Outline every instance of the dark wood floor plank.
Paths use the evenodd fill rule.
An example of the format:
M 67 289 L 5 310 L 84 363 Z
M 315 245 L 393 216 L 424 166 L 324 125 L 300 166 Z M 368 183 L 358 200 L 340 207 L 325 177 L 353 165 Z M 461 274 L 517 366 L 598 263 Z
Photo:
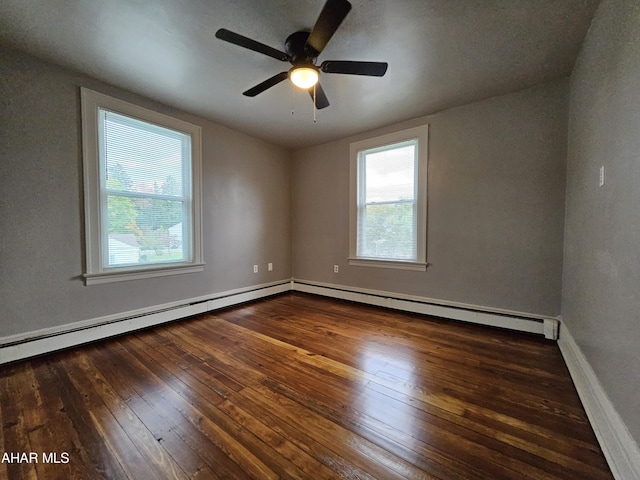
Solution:
M 430 351 L 419 351 L 424 337 L 397 335 L 391 337 L 387 334 L 383 335 L 367 329 L 367 351 L 374 350 L 372 357 L 378 359 L 384 356 L 384 348 L 389 348 L 393 355 L 388 360 L 402 358 L 398 346 L 405 346 L 408 355 L 404 362 L 395 362 L 399 369 L 407 365 L 413 365 L 417 361 L 429 363 L 431 376 L 440 376 L 448 382 L 457 382 L 464 388 L 469 388 L 469 384 L 465 379 L 455 375 L 456 367 L 460 361 L 460 344 L 450 348 L 451 353 L 447 354 L 439 345 L 437 355 L 432 355 Z M 354 344 L 362 343 L 361 327 L 357 328 L 353 327 L 353 321 L 345 322 L 330 330 L 325 331 L 327 337 L 317 334 L 319 326 L 294 320 L 288 321 L 283 328 L 278 328 L 278 339 L 283 339 L 282 330 L 286 329 L 285 342 L 296 341 L 298 345 L 311 342 L 322 345 L 325 352 L 332 351 L 330 356 L 344 363 L 355 357 L 349 354 L 353 349 Z M 545 387 L 553 391 L 555 396 L 559 395 L 558 382 L 544 381 L 535 377 L 536 370 L 528 365 L 525 372 L 514 372 L 513 368 L 506 372 L 497 370 L 494 364 L 487 363 L 487 356 L 477 357 L 472 363 L 474 367 L 473 375 L 476 380 L 474 385 L 484 385 L 483 381 L 487 376 L 490 380 L 499 374 L 504 381 L 508 375 L 518 375 L 514 380 L 514 388 L 509 391 L 519 393 L 526 390 L 533 398 L 529 401 L 533 402 L 545 394 Z M 270 322 L 278 322 L 271 317 L 262 318 L 243 316 L 229 319 L 235 323 L 249 326 L 251 329 L 268 331 L 274 327 Z M 371 362 L 369 358 L 363 358 L 356 367 L 366 369 Z M 546 378 L 555 379 L 555 375 L 543 369 L 541 374 Z M 518 347 L 514 353 L 522 362 L 523 354 Z M 506 349 L 502 348 L 500 361 L 504 363 Z M 435 341 L 431 335 L 428 345 L 433 346 Z M 395 365 L 384 365 L 380 368 L 393 368 Z M 469 369 L 472 365 L 465 363 L 464 368 Z M 571 398 L 575 397 L 575 392 L 570 391 Z M 551 404 L 548 409 L 553 410 L 555 405 Z M 372 321 L 366 325 L 375 326 Z M 525 375 L 528 382 L 522 382 Z M 341 359 L 340 352 L 345 352 Z M 408 321 L 413 318 L 407 315 Z M 518 404 L 523 402 L 518 398 Z M 582 405 L 577 404 L 580 410 Z
M 432 379 L 431 384 L 439 385 L 446 381 L 450 393 L 456 392 L 458 398 L 462 393 L 468 398 L 468 393 L 482 399 L 483 402 L 489 401 L 493 398 L 500 403 L 500 408 L 504 409 L 505 405 L 511 403 L 515 404 L 518 410 L 524 405 L 528 405 L 537 412 L 541 409 L 545 409 L 555 415 L 559 415 L 561 423 L 569 415 L 575 415 L 575 410 L 567 411 L 564 404 L 545 398 L 539 388 L 531 387 L 530 392 L 523 393 L 515 383 L 511 389 L 509 384 L 499 389 L 495 387 L 495 383 L 484 380 L 492 380 L 494 375 L 492 371 L 485 375 L 492 377 L 486 379 L 476 371 L 472 372 L 473 384 L 469 382 L 466 377 L 453 375 L 449 372 L 456 372 L 453 365 L 445 364 L 437 370 L 432 367 L 433 363 L 428 360 L 414 354 L 413 359 L 407 360 L 405 364 L 429 364 L 429 379 Z M 358 368 L 382 376 L 386 374 L 391 378 L 405 373 L 409 377 L 415 375 L 415 372 L 403 372 L 395 369 L 396 365 L 391 364 L 391 356 L 386 364 L 379 364 L 381 355 L 377 352 L 369 358 L 364 360 Z M 350 347 L 344 338 L 338 338 L 333 341 L 348 351 Z M 309 334 L 301 331 L 299 337 L 308 340 Z M 553 417 L 545 415 L 541 421 L 547 421 Z M 532 382 L 528 381 L 522 388 L 526 389 Z M 327 351 L 326 341 L 322 348 Z M 523 385 L 522 380 L 519 385 Z
M 450 374 L 457 371 L 456 364 L 444 363 L 440 369 L 434 369 L 432 362 L 416 353 L 417 348 L 406 348 L 413 353 L 411 358 L 404 363 L 414 365 L 419 364 L 429 366 L 429 378 L 435 380 L 436 385 L 446 382 L 449 393 L 456 393 L 456 397 L 463 395 L 468 399 L 470 395 L 480 398 L 485 406 L 493 399 L 499 403 L 498 408 L 504 410 L 509 404 L 513 404 L 517 410 L 521 410 L 523 405 L 528 406 L 533 413 L 543 412 L 538 421 L 547 422 L 557 420 L 564 425 L 567 415 L 576 418 L 586 424 L 587 420 L 579 401 L 569 406 L 564 403 L 549 398 L 548 393 L 558 396 L 558 392 L 566 391 L 575 399 L 575 391 L 571 383 L 566 381 L 562 382 L 553 381 L 548 385 L 549 389 L 546 393 L 540 385 L 535 383 L 535 378 L 519 378 L 513 384 L 507 383 L 504 375 L 500 375 L 502 387 L 496 387 L 494 380 L 497 374 L 492 368 L 484 373 L 477 370 L 470 371 L 466 376 Z M 405 340 L 400 336 L 392 337 L 397 357 L 398 347 Z M 378 376 L 384 376 L 389 370 L 393 369 L 393 365 L 385 365 L 377 372 Z M 345 338 L 339 338 L 334 342 L 342 346 L 345 345 Z M 397 381 L 397 375 L 387 375 L 388 379 Z M 523 363 L 521 355 L 517 353 L 519 362 Z M 439 349 L 437 357 L 442 357 L 443 353 Z M 300 338 L 308 339 L 308 335 L 300 335 Z M 369 371 L 366 365 L 360 368 Z M 548 351 L 549 344 L 543 344 L 542 347 L 546 346 Z M 450 358 L 445 358 L 445 362 L 449 362 Z M 254 327 L 258 320 L 253 320 Z M 264 322 L 269 324 L 269 318 Z M 244 318 L 245 323 L 250 321 Z M 327 345 L 322 345 L 325 350 Z M 569 377 L 565 374 L 565 380 Z M 448 373 L 442 375 L 443 371 Z M 516 365 L 516 369 L 521 368 Z
M 31 367 L 29 363 L 25 363 L 8 367 L 8 372 L 0 376 L 0 387 L 3 416 L 3 428 L 5 449 L 1 454 L 18 455 L 31 452 L 31 447 L 29 442 L 28 433 L 31 426 L 26 423 L 24 410 L 21 402 L 14 402 L 13 399 L 22 399 L 28 392 L 30 387 L 27 383 L 28 374 Z M 11 459 L 20 457 L 9 457 L 9 462 L 5 463 L 7 478 L 19 480 L 37 478 L 36 463 L 15 461 Z
M 182 391 L 191 391 L 208 398 L 210 402 L 219 403 L 225 400 L 232 391 L 214 375 L 208 371 L 206 362 L 201 361 L 189 366 L 183 366 L 173 361 L 174 357 L 165 350 L 148 350 L 151 346 L 133 335 L 123 347 L 139 357 L 142 353 L 142 361 L 146 355 L 154 361 L 146 364 L 148 368 L 168 385 Z
M 288 293 L 40 358 L 0 367 L 0 452 L 70 452 L 69 464 L 0 464 L 0 479 L 124 478 L 259 479 L 268 478 L 311 479 L 495 479 L 542 480 L 576 478 L 608 480 L 612 478 L 556 344 L 538 337 L 296 293 Z
M 68 379 L 68 384 L 74 388 L 66 390 L 75 393 L 84 405 L 84 411 L 89 413 L 89 418 L 98 434 L 100 441 L 118 462 L 124 471 L 126 476 L 130 478 L 139 478 L 142 474 L 152 479 L 164 478 L 155 464 L 155 458 L 147 453 L 152 447 L 148 444 L 154 440 L 147 430 L 147 438 L 144 438 L 144 428 L 127 407 L 121 404 L 121 399 L 115 398 L 108 391 L 109 387 L 95 368 L 91 365 L 86 354 L 78 354 L 71 362 L 67 356 L 51 367 L 56 370 L 60 379 Z
M 177 422 L 179 415 L 165 412 L 169 409 L 153 400 L 151 395 L 157 391 L 148 387 L 144 380 L 149 379 L 146 375 L 142 382 L 136 382 L 136 377 L 131 375 L 131 371 L 123 376 L 120 370 L 101 363 L 101 372 L 110 383 L 119 385 L 118 391 L 132 410 L 148 428 L 157 442 L 161 445 L 182 468 L 190 478 L 210 478 L 214 480 L 220 477 L 211 469 L 210 465 L 220 466 L 227 458 L 222 454 L 217 458 L 212 459 L 209 465 L 199 454 L 199 450 L 193 448 L 189 435 L 184 432 L 184 423 Z M 209 455 L 204 457 L 210 458 L 212 448 L 208 449 Z M 219 468 L 223 473 L 225 468 Z
M 295 466 L 295 473 L 297 478 L 332 478 L 334 475 L 319 462 L 300 449 L 292 443 L 284 436 L 269 427 L 259 420 L 249 414 L 232 401 L 238 395 L 234 395 L 232 398 L 222 403 L 220 407 L 229 417 L 250 431 L 266 445 L 268 445 L 291 464 Z M 292 474 L 294 469 L 288 469 L 286 474 Z
M 39 453 L 41 458 L 37 466 L 38 477 L 64 480 L 70 478 L 106 478 L 99 469 L 91 468 L 92 463 L 75 430 L 66 413 L 65 407 L 59 396 L 50 395 L 51 391 L 57 387 L 56 380 L 51 373 L 47 359 L 37 359 L 30 362 L 33 373 L 31 380 L 33 393 L 36 405 L 22 404 L 33 415 L 35 427 L 29 431 L 31 445 L 35 452 Z M 41 457 L 46 454 L 46 458 Z
M 235 347 L 232 341 L 225 338 L 221 338 L 215 342 L 213 337 L 206 341 L 197 335 L 197 331 L 192 324 L 197 322 L 191 322 L 186 325 L 177 324 L 172 327 L 170 335 L 175 345 L 184 352 L 193 354 L 202 357 L 202 361 L 214 364 L 216 369 L 243 387 L 257 383 L 264 378 L 264 374 L 229 356 L 227 352 L 233 351 Z M 166 333 L 160 332 L 161 336 Z
M 465 360 L 469 355 L 477 363 L 485 361 L 493 356 L 499 361 L 502 355 L 496 355 L 491 348 L 482 355 L 473 355 L 473 352 L 483 347 L 490 348 L 496 343 L 496 339 L 485 336 L 471 337 L 465 329 L 482 328 L 443 320 L 431 319 L 429 326 L 424 324 L 423 317 L 412 314 L 396 312 L 396 316 L 388 316 L 385 310 L 374 307 L 359 305 L 360 311 L 357 316 L 349 316 L 342 303 L 322 305 L 312 315 L 318 322 L 309 321 L 307 312 L 296 309 L 296 305 L 290 305 L 290 310 L 286 311 L 286 326 L 295 324 L 310 331 L 322 332 L 329 339 L 336 336 L 353 338 L 357 341 L 364 341 L 368 344 L 379 342 L 383 344 L 388 340 L 390 331 L 398 332 L 392 336 L 394 347 L 401 343 L 405 338 L 410 340 L 415 337 L 423 341 L 428 339 L 428 345 L 436 348 L 440 351 L 444 348 L 451 347 L 456 351 L 458 359 Z M 225 319 L 232 321 L 255 321 L 258 317 L 254 315 L 225 315 Z M 271 320 L 279 321 L 283 315 L 260 314 L 260 322 L 266 325 Z M 522 345 L 517 343 L 519 351 L 526 350 L 527 344 Z M 286 299 L 281 299 L 278 309 L 286 303 Z M 508 341 L 501 345 L 503 355 Z M 462 348 L 469 344 L 473 345 L 472 349 Z M 499 338 L 504 332 L 495 331 Z M 305 338 L 300 338 L 298 342 L 304 342 Z M 444 324 L 446 329 L 440 327 Z
M 266 349 L 262 346 L 256 345 L 256 339 L 251 340 L 252 332 L 242 332 L 231 327 L 225 327 L 218 322 L 215 331 L 223 332 L 227 335 L 243 339 L 242 344 L 252 344 L 251 351 L 246 351 L 239 353 L 244 359 L 258 365 L 265 365 L 272 373 L 279 382 L 295 386 L 296 391 L 306 393 L 307 396 L 299 395 L 294 398 L 290 393 L 288 397 L 310 406 L 300 398 L 308 399 L 312 397 L 321 398 L 334 405 L 334 413 L 340 411 L 340 415 L 332 415 L 328 409 L 322 410 L 322 415 L 330 418 L 338 424 L 344 424 L 341 420 L 345 410 L 349 409 L 349 402 L 355 394 L 359 394 L 359 389 L 349 391 L 348 382 L 338 382 L 332 387 L 333 380 L 337 380 L 341 377 L 330 378 L 326 369 L 309 369 L 307 364 L 296 365 L 296 358 L 308 359 L 308 352 L 297 350 L 298 354 L 285 364 L 280 360 L 277 349 Z M 279 341 L 275 342 L 269 341 L 268 337 L 263 337 L 264 343 L 276 343 L 280 348 L 288 353 L 296 349 L 292 346 Z M 351 426 L 366 424 L 364 416 L 360 415 L 360 417 L 351 421 Z M 263 384 L 273 385 L 276 383 L 265 380 Z M 274 365 L 279 363 L 276 374 Z M 320 372 L 324 372 L 324 376 L 316 376 Z M 363 431 L 358 430 L 358 433 L 364 436 Z M 322 385 L 322 389 L 318 391 L 318 385 Z M 464 439 L 457 439 L 459 444 Z M 301 370 L 300 366 L 308 368 Z M 406 458 L 412 455 L 408 453 Z
M 362 438 L 357 436 L 333 423 L 324 419 L 300 405 L 261 386 L 247 388 L 245 396 L 255 402 L 261 401 L 267 403 L 271 411 L 275 412 L 277 416 L 296 429 L 306 435 L 313 438 L 326 448 L 343 457 L 348 463 L 363 472 L 368 472 L 374 478 L 402 478 L 403 476 L 399 471 L 410 473 L 404 470 L 404 465 L 394 461 L 389 453 L 377 448 Z M 375 458 L 378 453 L 379 457 Z
M 311 404 L 294 390 L 271 385 L 270 388 L 345 427 L 366 439 L 390 451 L 395 455 L 406 460 L 416 462 L 408 450 L 414 450 L 429 458 L 439 457 L 442 464 L 450 466 L 455 462 L 459 474 L 468 477 L 473 476 L 477 468 L 486 473 L 491 468 L 493 478 L 510 478 L 516 471 L 524 478 L 542 478 L 536 468 L 522 462 L 522 455 L 506 455 L 509 445 L 498 442 L 493 439 L 475 435 L 453 423 L 444 421 L 437 417 L 421 418 L 412 415 L 406 405 L 384 403 L 380 397 L 376 398 L 366 391 L 361 393 L 360 397 L 365 399 L 363 406 L 358 404 L 357 398 L 353 399 L 354 407 L 347 407 L 339 410 L 333 409 L 322 403 L 316 402 Z M 411 432 L 410 439 L 399 439 L 395 429 Z M 420 465 L 427 471 L 437 474 L 433 466 Z M 485 474 L 476 478 L 484 478 Z M 421 428 L 421 423 L 427 426 Z
M 399 458 L 416 466 L 425 472 L 438 478 L 450 478 L 455 474 L 457 478 L 472 478 L 480 480 L 486 478 L 485 474 L 475 466 L 467 464 L 458 458 L 452 463 L 455 452 L 444 452 L 422 441 L 420 437 L 412 433 L 413 429 L 402 423 L 389 423 L 378 421 L 374 416 L 370 415 L 372 409 L 378 411 L 378 405 L 373 402 L 366 401 L 370 408 L 362 408 L 347 403 L 333 404 L 326 402 L 326 398 L 317 394 L 313 397 L 307 396 L 298 389 L 293 389 L 274 381 L 264 381 L 265 386 L 277 393 L 303 406 L 307 409 L 349 430 Z M 362 392 L 351 392 L 351 402 L 357 402 Z
M 391 399 L 403 399 L 397 392 L 384 391 L 387 395 L 379 395 L 382 389 L 378 385 L 369 384 L 373 391 L 367 393 L 368 400 L 376 403 L 378 421 L 394 425 L 403 424 L 410 425 L 409 431 L 413 430 L 416 437 L 429 437 L 425 440 L 441 450 L 457 456 L 462 456 L 467 452 L 474 452 L 470 455 L 473 459 L 469 463 L 479 466 L 486 460 L 537 479 L 540 475 L 539 469 L 562 477 L 566 472 L 574 470 L 579 473 L 588 468 L 581 460 L 576 460 L 557 451 L 557 441 L 546 447 L 539 437 L 512 434 L 505 433 L 499 428 L 489 428 L 482 422 L 442 415 L 433 415 L 415 405 L 409 406 L 410 401 L 405 402 L 403 408 L 401 402 L 392 402 Z M 529 466 L 534 466 L 532 472 Z M 474 458 L 476 454 L 481 458 Z
M 306 384 L 308 384 L 307 394 L 316 396 L 329 395 L 338 402 L 338 409 L 347 407 L 349 396 L 354 394 L 348 391 L 349 381 L 339 382 L 333 387 L 329 387 L 333 380 L 340 380 L 342 377 L 334 376 L 329 379 L 329 372 L 325 369 L 318 368 L 310 369 L 310 364 L 297 362 L 298 357 L 307 360 L 309 352 L 298 350 L 293 346 L 280 341 L 276 341 L 266 336 L 255 335 L 251 332 L 239 330 L 231 326 L 226 326 L 221 322 L 216 322 L 215 332 L 231 337 L 242 339 L 240 345 L 251 345 L 250 349 L 236 352 L 237 355 L 253 365 L 266 367 L 276 379 L 282 382 L 294 385 L 298 391 L 305 391 Z M 290 352 L 295 351 L 299 354 L 285 361 L 283 356 L 291 357 Z M 266 379 L 263 384 L 274 385 Z M 322 390 L 318 391 L 318 384 L 322 385 Z M 323 414 L 328 416 L 326 409 Z M 206 336 L 206 332 L 199 332 L 202 334 Z M 340 397 L 343 392 L 346 397 Z M 258 341 L 262 339 L 262 346 Z M 336 421 L 335 415 L 332 420 Z
M 179 479 L 187 477 L 183 470 L 159 444 L 154 436 L 147 427 L 138 417 L 128 404 L 129 397 L 125 394 L 128 382 L 116 383 L 110 383 L 90 359 L 86 356 L 79 356 L 74 363 L 63 363 L 74 383 L 78 378 L 81 371 L 90 383 L 90 386 L 84 382 L 77 387 L 91 387 L 99 397 L 134 445 L 144 461 L 144 466 L 150 478 L 154 476 L 161 478 L 168 476 L 172 478 Z
M 369 480 L 373 480 L 373 477 L 346 460 L 340 453 L 336 453 L 317 441 L 314 436 L 310 436 L 291 425 L 274 410 L 269 402 L 259 396 L 251 398 L 246 394 L 249 390 L 240 395 L 236 395 L 233 399 L 234 403 L 257 418 L 269 428 L 284 437 L 290 442 L 318 462 L 321 466 L 318 470 L 318 478 L 341 478 Z
M 188 400 L 180 396 L 180 391 L 187 396 L 191 390 L 170 373 L 165 371 L 152 358 L 145 358 L 144 354 L 131 345 L 126 350 L 121 348 L 109 349 L 100 354 L 105 358 L 110 358 L 114 368 L 108 368 L 107 363 L 101 362 L 104 374 L 119 381 L 124 372 L 116 366 L 127 364 L 128 370 L 124 376 L 128 377 L 136 391 L 158 414 L 169 420 L 177 435 L 205 462 L 207 466 L 222 478 L 251 478 L 234 462 L 237 452 L 224 450 L 224 446 L 220 446 L 217 438 L 211 438 L 201 424 L 202 414 L 195 409 Z M 153 350 L 145 350 L 149 353 L 158 353 Z
M 499 419 L 510 427 L 514 425 L 517 427 L 523 428 L 523 431 L 527 431 L 532 427 L 528 423 L 511 418 L 503 413 L 500 413 L 494 417 Z M 401 391 L 405 390 L 404 393 L 409 397 L 423 401 L 426 399 L 424 398 L 420 398 L 420 395 L 416 395 L 411 391 L 412 387 L 410 387 L 406 392 L 406 385 L 393 385 L 393 382 L 390 383 L 377 381 L 377 383 Z M 451 406 L 461 403 L 455 401 L 455 398 L 448 398 L 446 403 L 450 403 L 449 408 L 444 408 L 450 413 L 463 415 L 466 415 L 467 410 L 467 405 L 460 405 L 460 412 L 452 411 Z M 593 443 L 593 435 L 588 425 L 582 423 L 582 426 L 578 425 L 578 427 L 585 431 L 584 437 L 589 439 L 592 445 Z M 537 344 L 541 342 L 534 341 L 536 349 L 540 349 L 549 351 L 549 347 L 555 347 L 555 345 L 551 345 L 547 343 L 542 345 Z M 553 435 L 553 431 L 538 427 L 537 432 L 542 435 Z M 478 408 L 474 411 L 478 411 L 482 413 L 492 413 L 490 409 L 484 408 Z M 564 426 L 558 429 L 557 433 L 562 433 L 564 428 L 568 425 L 566 421 Z M 580 403 L 575 401 L 575 392 L 569 382 L 569 384 L 574 396 L 574 403 Z M 583 411 L 579 420 L 586 418 Z M 231 320 L 235 323 L 239 323 L 236 318 Z M 256 329 L 259 331 L 264 331 L 264 327 Z M 438 405 L 438 402 L 426 402 L 433 404 Z M 524 342 L 526 343 L 529 339 L 525 337 Z M 566 415 L 560 415 L 561 418 L 566 418 Z M 313 319 L 311 319 L 309 323 L 313 323 Z M 222 317 L 227 317 L 223 313 Z M 596 455 L 601 459 L 601 455 Z M 594 448 L 598 449 L 597 444 Z M 447 388 L 451 388 L 450 384 Z M 432 396 L 429 400 L 433 400 Z M 482 401 L 482 397 L 480 397 L 480 401 Z M 324 359 L 324 356 L 319 358 Z M 279 335 L 278 338 L 282 338 Z M 389 378 L 384 380 L 390 380 Z M 268 320 L 266 320 L 267 324 Z M 605 471 L 606 473 L 606 466 Z
M 163 398 L 173 398 L 182 414 L 206 434 L 211 441 L 233 458 L 242 467 L 250 471 L 255 478 L 296 478 L 296 468 L 284 461 L 274 462 L 271 448 L 262 442 L 251 432 L 236 422 L 217 407 L 218 401 L 210 402 L 211 391 L 204 396 L 188 389 L 180 389 L 180 391 L 171 392 L 167 390 L 162 394 Z M 136 359 L 145 365 L 147 360 L 142 356 Z M 135 352 L 132 358 L 127 360 L 127 364 L 134 364 Z M 188 401 L 188 406 L 179 401 L 178 396 Z M 125 352 L 119 352 L 123 357 Z
M 47 358 L 47 369 L 50 376 L 50 394 L 59 396 L 67 420 L 66 431 L 76 435 L 81 454 L 80 458 L 75 457 L 69 461 L 83 461 L 96 472 L 96 478 L 129 478 L 126 467 L 126 454 L 129 449 L 135 449 L 130 441 L 122 431 L 113 417 L 95 397 L 94 393 L 89 390 L 79 392 L 74 385 L 62 364 L 69 354 L 59 354 L 55 359 Z M 124 458 L 119 454 L 119 450 L 126 453 Z

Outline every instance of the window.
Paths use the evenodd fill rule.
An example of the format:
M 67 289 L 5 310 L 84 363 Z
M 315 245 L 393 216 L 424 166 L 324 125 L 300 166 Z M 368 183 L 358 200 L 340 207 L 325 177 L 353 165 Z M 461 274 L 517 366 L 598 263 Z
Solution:
M 200 127 L 87 89 L 82 88 L 83 155 L 85 199 L 86 283 L 90 284 L 199 271 L 203 269 L 201 249 L 200 190 Z
M 416 270 L 426 270 L 426 184 L 428 127 L 427 125 L 351 144 L 351 173 L 350 252 L 349 258 L 350 264 Z

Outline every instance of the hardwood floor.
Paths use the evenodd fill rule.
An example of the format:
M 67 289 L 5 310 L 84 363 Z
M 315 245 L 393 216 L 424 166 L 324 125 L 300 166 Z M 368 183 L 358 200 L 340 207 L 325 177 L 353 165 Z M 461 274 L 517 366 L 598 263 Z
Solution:
M 589 424 L 556 344 L 537 337 L 413 315 L 301 294 L 291 293 L 83 347 L 0 368 L 0 456 L 0 478 L 15 479 L 151 479 L 155 478 L 242 479 L 296 478 L 301 479 L 608 479 L 612 477 Z

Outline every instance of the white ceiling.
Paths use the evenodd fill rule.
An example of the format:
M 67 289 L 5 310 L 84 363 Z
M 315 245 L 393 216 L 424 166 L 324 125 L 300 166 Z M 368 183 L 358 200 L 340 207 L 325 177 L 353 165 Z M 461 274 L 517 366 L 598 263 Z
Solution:
M 388 61 L 388 72 L 383 78 L 326 74 L 320 80 L 332 105 L 318 112 L 316 124 L 313 120 L 312 103 L 307 92 L 295 91 L 286 81 L 253 98 L 243 97 L 242 92 L 279 72 L 288 70 L 290 65 L 214 38 L 216 30 L 223 27 L 283 51 L 288 34 L 313 27 L 325 0 L 1 0 L 0 5 L 0 42 L 82 72 L 101 80 L 289 148 L 312 145 L 542 83 L 569 75 L 599 0 L 351 0 L 354 7 L 318 59 Z

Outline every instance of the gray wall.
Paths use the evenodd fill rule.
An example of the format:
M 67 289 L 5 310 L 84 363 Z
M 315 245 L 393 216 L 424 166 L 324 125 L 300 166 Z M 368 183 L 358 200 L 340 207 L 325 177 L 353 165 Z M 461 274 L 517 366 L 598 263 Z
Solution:
M 15 52 L 0 51 L 0 257 L 0 290 L 1 298 L 0 337 L 233 289 L 291 278 L 290 242 L 290 154 L 287 150 L 103 84 Z M 81 278 L 84 263 L 80 109 L 78 88 L 82 85 L 201 125 L 203 133 L 203 219 L 205 272 L 86 287 Z M 252 264 L 260 264 L 260 273 L 253 274 Z M 273 262 L 274 270 L 267 273 L 266 262 Z
M 421 273 L 348 266 L 348 143 L 368 137 L 361 135 L 292 153 L 273 145 L 12 51 L 0 51 L 0 337 L 281 279 L 297 278 L 557 316 L 562 298 L 562 317 L 636 440 L 640 443 L 640 313 L 640 55 L 640 4 L 631 0 L 603 0 L 571 77 L 570 88 L 562 81 L 491 99 L 370 132 L 372 136 L 425 123 L 430 123 L 428 271 Z M 80 277 L 84 268 L 79 89 L 81 85 L 199 124 L 203 129 L 204 256 L 207 266 L 203 273 L 85 287 Z M 606 166 L 606 186 L 598 188 L 598 168 Z M 262 266 L 259 275 L 251 272 L 255 262 Z M 274 272 L 266 272 L 266 262 L 274 262 Z M 333 274 L 333 264 L 340 265 L 340 274 Z
M 531 313 L 556 316 L 560 311 L 566 158 L 567 100 L 568 86 L 566 81 L 560 81 L 452 109 L 373 132 L 294 152 L 292 182 L 293 276 L 298 279 L 388 291 Z M 421 124 L 430 123 L 428 199 L 428 235 L 427 258 L 430 265 L 426 272 L 413 272 L 348 265 L 349 144 L 353 141 Z M 333 274 L 333 264 L 339 265 L 341 273 Z
M 640 443 L 640 74 L 640 2 L 629 0 L 604 0 L 596 15 L 571 77 L 564 268 L 562 317 L 636 441 Z M 604 164 L 606 173 L 605 187 L 599 188 L 599 169 Z

